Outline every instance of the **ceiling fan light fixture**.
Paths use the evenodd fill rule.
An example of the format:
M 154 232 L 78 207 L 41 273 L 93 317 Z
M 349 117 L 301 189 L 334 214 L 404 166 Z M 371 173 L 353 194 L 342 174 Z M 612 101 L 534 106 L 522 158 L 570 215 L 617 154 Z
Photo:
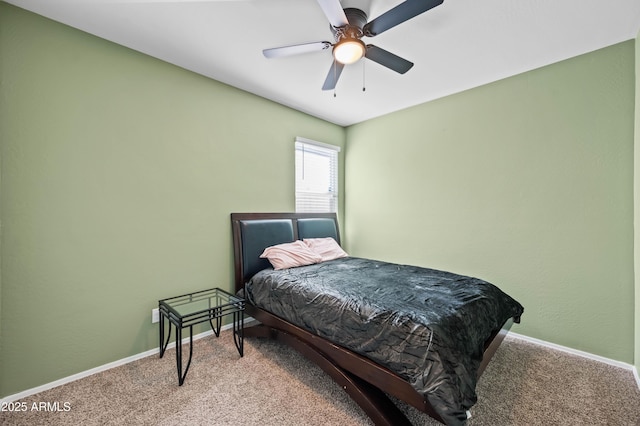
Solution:
M 335 60 L 345 65 L 353 64 L 365 56 L 366 50 L 365 44 L 361 40 L 353 38 L 344 38 L 336 43 L 333 48 L 333 55 Z

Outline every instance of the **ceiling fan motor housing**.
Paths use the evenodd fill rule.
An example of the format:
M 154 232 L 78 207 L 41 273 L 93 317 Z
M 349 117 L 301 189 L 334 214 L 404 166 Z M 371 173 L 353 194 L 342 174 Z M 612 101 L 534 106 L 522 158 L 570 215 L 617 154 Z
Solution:
M 362 30 L 367 22 L 367 14 L 362 10 L 354 8 L 346 8 L 344 11 L 349 24 L 342 27 L 334 27 L 330 24 L 330 28 L 336 41 L 337 42 L 345 38 L 359 39 L 364 35 Z

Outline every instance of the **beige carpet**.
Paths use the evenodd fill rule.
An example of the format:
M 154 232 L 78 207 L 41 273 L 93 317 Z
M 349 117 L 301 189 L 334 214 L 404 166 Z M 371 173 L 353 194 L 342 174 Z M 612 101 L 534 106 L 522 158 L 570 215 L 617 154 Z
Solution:
M 218 339 L 212 336 L 197 341 L 194 346 L 194 358 L 184 385 L 177 387 L 175 352 L 170 349 L 163 359 L 153 356 L 76 381 L 24 399 L 28 411 L 14 413 L 0 412 L 0 425 L 301 425 L 370 425 L 370 421 L 339 387 L 319 369 L 292 350 L 277 343 L 252 338 L 245 340 L 245 356 L 240 358 L 233 344 L 230 331 L 224 331 Z M 485 372 L 478 385 L 479 401 L 473 409 L 469 425 L 640 425 L 640 392 L 630 371 L 574 356 L 515 339 L 507 338 Z M 400 405 L 415 425 L 435 425 L 439 424 L 416 410 Z M 32 410 L 34 406 L 54 408 L 57 401 L 60 411 L 52 412 Z

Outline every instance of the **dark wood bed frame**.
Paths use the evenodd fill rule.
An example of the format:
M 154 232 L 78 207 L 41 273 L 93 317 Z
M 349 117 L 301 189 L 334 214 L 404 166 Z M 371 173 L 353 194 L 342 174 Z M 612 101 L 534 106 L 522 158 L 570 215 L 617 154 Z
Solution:
M 404 413 L 388 398 L 388 394 L 426 413 L 438 421 L 444 422 L 425 398 L 418 393 L 407 381 L 391 371 L 358 354 L 307 331 L 269 312 L 246 303 L 246 313 L 262 324 L 245 328 L 244 336 L 269 338 L 285 343 L 319 366 L 337 382 L 377 425 L 411 425 Z M 234 251 L 235 285 L 236 292 L 243 289 L 250 276 L 245 276 L 245 261 L 243 257 L 243 243 L 241 222 L 289 219 L 293 222 L 294 240 L 298 239 L 297 228 L 297 221 L 301 219 L 316 218 L 326 218 L 334 220 L 337 240 L 340 244 L 340 237 L 336 214 L 280 213 L 231 213 Z M 484 357 L 478 372 L 480 376 L 508 332 L 514 321 L 510 318 L 499 330 L 495 330 L 492 335 L 485 343 Z

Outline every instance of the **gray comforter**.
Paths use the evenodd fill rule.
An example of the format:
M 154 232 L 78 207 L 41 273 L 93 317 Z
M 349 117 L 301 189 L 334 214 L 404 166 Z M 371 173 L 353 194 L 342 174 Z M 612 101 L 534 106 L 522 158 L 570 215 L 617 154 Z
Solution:
M 246 286 L 246 295 L 250 302 L 320 336 L 369 358 L 393 371 L 410 382 L 417 391 L 425 396 L 434 408 L 448 424 L 462 424 L 467 420 L 466 412 L 477 400 L 475 390 L 478 369 L 481 362 L 486 339 L 508 319 L 513 317 L 517 323 L 524 309 L 521 305 L 494 285 L 479 279 L 436 270 L 350 257 L 307 266 L 276 271 L 268 268 L 256 274 Z

